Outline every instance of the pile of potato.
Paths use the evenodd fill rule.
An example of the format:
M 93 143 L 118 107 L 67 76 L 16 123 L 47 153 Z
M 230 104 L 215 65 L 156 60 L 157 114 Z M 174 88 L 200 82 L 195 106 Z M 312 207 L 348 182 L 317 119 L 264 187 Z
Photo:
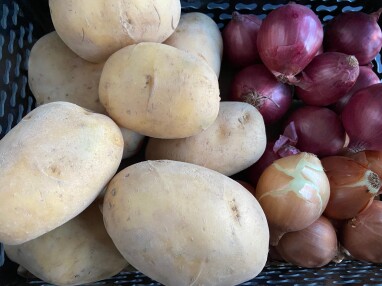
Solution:
M 228 177 L 245 169 L 257 161 L 265 150 L 266 140 L 264 120 L 254 106 L 239 102 L 220 102 L 219 77 L 223 47 L 220 31 L 212 19 L 201 13 L 181 14 L 180 0 L 91 0 L 49 0 L 51 15 L 56 30 L 38 40 L 31 51 L 29 65 L 29 84 L 38 106 L 26 116 L 0 142 L 0 239 L 9 258 L 40 279 L 58 285 L 76 285 L 97 281 L 114 275 L 130 265 L 151 278 L 165 285 L 236 285 L 254 278 L 264 267 L 268 255 L 269 231 L 264 213 L 256 199 L 245 187 Z M 142 150 L 147 159 L 122 169 L 120 162 Z

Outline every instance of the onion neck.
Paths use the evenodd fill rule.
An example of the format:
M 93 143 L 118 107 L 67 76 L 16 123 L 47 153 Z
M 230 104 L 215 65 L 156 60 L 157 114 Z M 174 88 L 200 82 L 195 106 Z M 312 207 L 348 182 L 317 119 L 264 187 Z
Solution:
M 345 186 L 348 187 L 359 187 L 366 186 L 370 195 L 374 196 L 378 195 L 378 193 L 381 187 L 381 181 L 378 175 L 374 172 L 370 170 L 367 170 L 364 174 L 363 179 L 360 180 L 352 184 L 349 184 Z
M 232 20 L 237 21 L 243 21 L 243 14 L 242 16 L 239 12 L 235 11 L 232 13 Z
M 346 57 L 346 61 L 349 66 L 353 68 L 357 68 L 355 67 L 359 66 L 359 63 L 356 57 L 352 55 L 350 55 Z
M 367 170 L 365 173 L 365 178 L 368 189 L 371 194 L 376 195 L 379 193 L 381 186 L 381 181 L 378 175 L 374 172 L 370 170 Z
M 378 21 L 382 12 L 382 8 L 378 9 L 378 10 L 374 12 L 369 15 L 375 22 L 379 22 Z

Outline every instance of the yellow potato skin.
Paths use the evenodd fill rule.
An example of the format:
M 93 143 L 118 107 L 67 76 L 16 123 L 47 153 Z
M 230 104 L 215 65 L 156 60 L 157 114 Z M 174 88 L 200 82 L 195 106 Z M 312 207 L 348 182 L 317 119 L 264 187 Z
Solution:
M 101 102 L 105 107 L 109 115 L 121 126 L 144 135 L 157 138 L 182 138 L 194 135 L 209 127 L 214 121 L 218 114 L 220 98 L 219 83 L 216 75 L 206 62 L 189 53 L 167 45 L 156 43 L 142 43 L 126 47 L 113 54 L 106 62 L 101 77 L 99 89 L 99 94 Z
M 192 164 L 165 160 L 163 161 L 145 161 L 128 167 L 118 173 L 111 181 L 106 192 L 103 208 L 104 220 L 106 228 L 116 246 L 129 263 L 144 274 L 165 285 L 221 285 L 236 285 L 255 277 L 263 268 L 267 258 L 269 238 L 269 232 L 265 216 L 255 197 L 237 182 L 217 172 Z
M 19 244 L 35 238 L 61 225 L 77 215 L 92 203 L 115 173 L 121 161 L 123 149 L 123 140 L 119 127 L 107 116 L 90 112 L 74 104 L 66 102 L 53 102 L 38 107 L 25 116 L 0 142 L 0 242 L 11 245 Z
M 38 40 L 32 48 L 28 65 L 28 84 L 36 100 L 36 105 L 38 106 L 46 103 L 58 101 L 65 101 L 73 103 L 97 113 L 107 113 L 104 107 L 100 102 L 98 92 L 99 83 L 104 63 L 96 64 L 86 61 L 77 55 L 65 45 L 56 32 L 51 32 Z
M 168 38 L 174 31 L 178 25 L 181 13 L 181 5 L 179 0 L 115 0 L 111 1 L 107 0 L 50 0 L 49 3 L 52 19 L 55 29 L 66 44 L 77 54 L 81 57 L 91 62 L 99 63 L 104 61 L 113 53 L 126 46 L 142 42 L 162 42 Z
M 101 212 L 99 208 L 99 203 L 96 201 L 80 214 L 71 220 L 59 227 L 37 238 L 19 245 L 5 245 L 5 252 L 9 258 L 20 265 L 34 275 L 45 282 L 57 285 L 65 286 L 76 285 L 93 282 L 108 278 L 117 274 L 125 268 L 128 264 L 115 247 L 105 229 Z
M 171 46 L 187 51 L 205 60 L 213 69 L 219 78 L 223 51 L 223 40 L 218 25 L 208 15 L 197 12 L 192 12 L 190 13 L 186 13 L 181 16 L 179 24 L 177 28 L 174 32 L 164 43 Z
M 264 121 L 260 113 L 256 108 L 249 104 L 241 102 L 221 102 L 218 116 L 214 123 L 208 128 L 202 132 L 194 136 L 180 139 L 164 139 L 150 138 L 145 151 L 146 160 L 153 160 L 166 159 L 186 162 L 195 164 L 209 168 L 228 176 L 235 174 L 247 168 L 256 162 L 261 157 L 265 150 L 266 144 L 266 135 Z

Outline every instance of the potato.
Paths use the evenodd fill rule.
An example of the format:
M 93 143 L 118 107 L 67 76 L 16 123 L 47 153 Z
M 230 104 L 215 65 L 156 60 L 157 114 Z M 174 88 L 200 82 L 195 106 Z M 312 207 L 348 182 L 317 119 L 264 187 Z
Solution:
M 98 113 L 107 113 L 104 107 L 100 102 L 98 92 L 99 82 L 104 63 L 96 64 L 84 60 L 78 56 L 65 45 L 59 37 L 56 32 L 51 32 L 38 40 L 32 48 L 29 59 L 28 68 L 28 80 L 29 86 L 36 100 L 36 106 L 46 103 L 58 101 L 65 101 L 74 103 L 82 107 Z
M 33 47 L 29 59 L 28 80 L 30 88 L 36 100 L 36 105 L 38 106 L 49 102 L 64 101 L 73 103 L 97 113 L 106 114 L 106 110 L 99 100 L 98 89 L 100 78 L 104 63 L 96 64 L 84 60 L 78 56 L 65 45 L 59 37 L 56 32 L 52 32 L 39 39 Z M 133 156 L 138 150 L 143 141 L 145 136 L 121 127 L 124 143 L 123 159 Z
M 123 139 L 119 128 L 111 119 L 103 115 L 90 112 L 74 104 L 65 102 L 53 102 L 38 107 L 25 116 L 0 142 L 0 242 L 11 245 L 20 244 L 37 237 L 63 224 L 77 215 L 90 205 L 116 172 L 120 164 L 123 150 Z
M 181 16 L 179 24 L 175 31 L 164 43 L 169 45 L 189 52 L 205 60 L 213 69 L 219 77 L 223 52 L 223 43 L 221 33 L 217 25 L 210 17 L 205 14 L 197 12 L 191 12 Z
M 158 43 L 141 43 L 126 47 L 113 54 L 106 62 L 101 77 L 99 91 L 100 100 L 110 115 L 119 125 L 141 134 L 158 138 L 181 138 L 191 136 L 201 132 L 212 124 L 218 115 L 220 97 L 219 92 L 218 80 L 216 75 L 206 62 L 189 53 L 167 45 Z
M 76 285 L 93 282 L 108 278 L 118 273 L 128 265 L 127 261 L 123 258 L 114 245 L 107 233 L 104 226 L 103 219 L 98 203 L 95 202 L 83 212 L 71 220 L 59 227 L 37 238 L 19 245 L 5 245 L 5 251 L 8 257 L 13 261 L 19 264 L 35 276 L 43 281 L 57 285 Z
M 52 21 L 57 32 L 66 44 L 77 54 L 81 57 L 89 61 L 97 63 L 103 62 L 113 53 L 126 46 L 142 42 L 162 42 L 168 38 L 175 30 L 179 22 L 181 11 L 181 5 L 179 0 L 116 0 L 112 1 L 104 0 L 49 0 Z
M 237 182 L 217 172 L 192 164 L 173 161 L 145 161 L 125 168 L 111 180 L 106 193 L 103 208 L 105 226 L 115 245 L 130 264 L 149 277 L 165 285 L 173 286 L 192 285 L 235 285 L 251 279 L 263 269 L 267 258 L 269 238 L 269 231 L 264 213 L 254 196 Z
M 146 159 L 151 160 L 166 159 L 187 162 L 203 166 L 212 169 L 228 176 L 232 175 L 247 168 L 256 162 L 265 151 L 266 141 L 265 125 L 262 116 L 256 108 L 249 104 L 241 102 L 221 102 L 220 107 L 219 114 L 216 121 L 206 130 L 194 136 L 181 139 L 160 139 L 150 138 L 146 150 Z

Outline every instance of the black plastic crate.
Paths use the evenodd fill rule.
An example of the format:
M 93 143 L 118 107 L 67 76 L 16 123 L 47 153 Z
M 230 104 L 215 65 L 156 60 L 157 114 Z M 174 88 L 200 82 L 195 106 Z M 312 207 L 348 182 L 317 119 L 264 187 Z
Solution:
M 53 30 L 53 26 L 50 18 L 48 0 L 1 0 L 0 6 L 0 139 L 13 127 L 31 110 L 35 107 L 35 100 L 28 87 L 27 74 L 29 53 L 33 45 L 40 37 Z M 321 268 L 311 269 L 298 267 L 285 263 L 268 264 L 261 273 L 254 279 L 241 285 L 382 285 L 382 265 L 349 260 L 337 264 L 333 263 Z M 233 11 L 238 11 L 242 13 L 253 13 L 263 18 L 272 10 L 290 1 L 286 0 L 250 0 L 232 1 L 182 0 L 182 12 L 202 12 L 213 18 L 222 29 L 230 19 Z M 382 0 L 295 0 L 294 2 L 308 6 L 319 16 L 323 23 L 328 21 L 341 12 L 354 11 L 373 12 L 382 7 Z M 48 285 L 39 280 L 22 278 L 17 275 L 17 265 L 11 262 L 5 258 L 5 264 L 0 269 L 0 286 L 17 285 Z M 123 272 L 119 275 L 90 285 L 161 285 L 138 272 Z M 374 69 L 381 80 L 382 78 L 381 53 L 373 60 Z M 0 266 L 2 262 L 2 251 L 0 247 Z M 378 23 L 382 25 L 382 18 Z

